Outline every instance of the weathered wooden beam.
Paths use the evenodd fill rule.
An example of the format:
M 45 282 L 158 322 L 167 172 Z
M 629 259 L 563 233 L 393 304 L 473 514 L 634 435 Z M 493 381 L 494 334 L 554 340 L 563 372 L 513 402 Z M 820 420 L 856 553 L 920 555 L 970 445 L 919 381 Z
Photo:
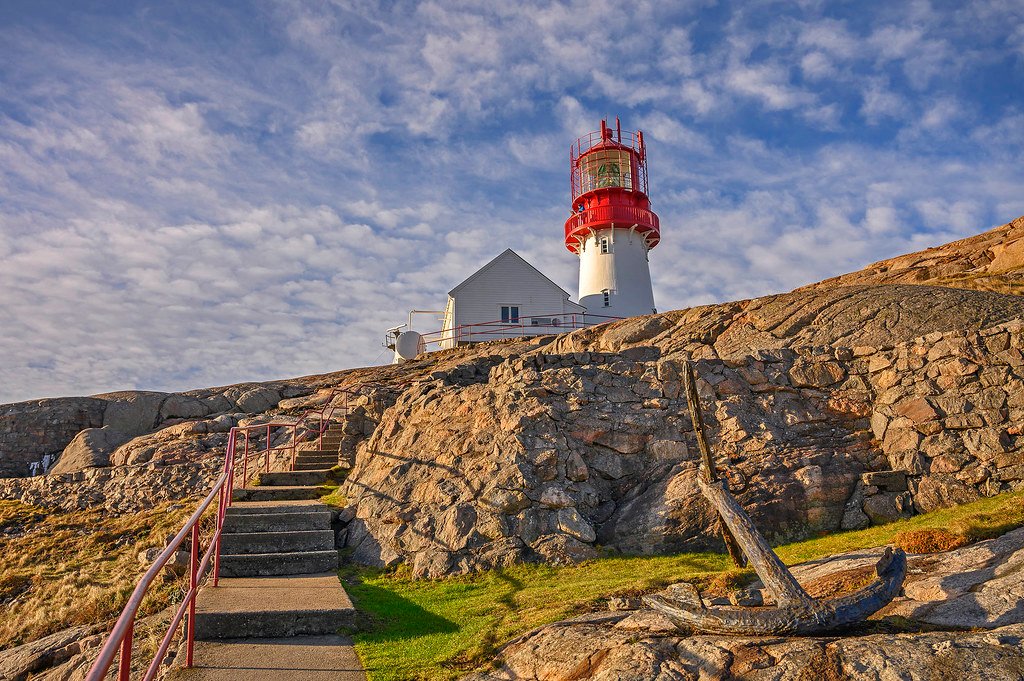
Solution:
M 703 494 L 714 506 L 734 539 L 738 544 L 767 590 L 779 606 L 811 603 L 812 599 L 804 590 L 771 548 L 767 541 L 756 528 L 750 517 L 726 489 L 722 481 L 706 482 L 699 479 L 698 483 Z
M 906 572 L 906 555 L 900 550 L 893 551 L 888 548 L 876 567 L 879 577 L 871 585 L 846 596 L 778 607 L 724 607 L 706 608 L 703 604 L 695 605 L 690 598 L 675 599 L 656 594 L 644 596 L 645 603 L 664 614 L 683 631 L 733 635 L 802 635 L 819 634 L 844 626 L 863 621 L 890 602 L 900 591 Z
M 698 472 L 701 479 L 707 483 L 714 482 L 717 478 L 716 468 L 706 435 L 699 398 L 696 387 L 696 382 L 691 362 L 687 360 L 684 364 L 683 378 L 686 396 L 692 423 L 701 456 L 701 464 Z M 742 568 L 746 565 L 745 556 L 727 526 L 723 524 L 722 529 L 723 539 L 729 554 L 735 565 Z
M 745 511 L 718 477 L 706 437 L 692 367 L 686 362 L 684 375 L 687 398 L 702 459 L 698 484 L 702 493 L 716 509 L 723 524 L 723 534 L 733 558 L 745 556 L 775 601 L 775 607 L 706 607 L 692 585 L 676 585 L 674 594 L 654 594 L 643 597 L 647 604 L 663 613 L 681 629 L 712 633 L 748 635 L 799 634 L 819 633 L 864 620 L 892 600 L 902 587 L 906 571 L 906 557 L 902 550 L 887 549 L 876 565 L 877 579 L 870 585 L 848 596 L 821 600 L 811 598 L 776 554 Z

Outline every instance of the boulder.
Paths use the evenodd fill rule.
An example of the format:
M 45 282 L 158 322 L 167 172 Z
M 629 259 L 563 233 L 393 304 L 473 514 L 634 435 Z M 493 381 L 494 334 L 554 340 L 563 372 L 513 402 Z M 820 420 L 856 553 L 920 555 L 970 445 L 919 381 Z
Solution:
M 257 387 L 241 393 L 235 399 L 235 403 L 240 410 L 247 413 L 259 413 L 267 411 L 276 406 L 280 402 L 281 398 L 280 394 L 275 390 L 267 387 Z
M 130 439 L 126 434 L 115 430 L 108 426 L 100 428 L 92 428 L 81 431 L 64 450 L 57 462 L 49 472 L 51 474 L 62 474 L 78 472 L 90 468 L 110 466 L 111 456 L 116 449 Z
M 203 417 L 210 413 L 209 408 L 206 402 L 197 398 L 182 394 L 172 394 L 167 396 L 161 405 L 159 414 L 160 420 L 164 420 L 178 418 L 191 419 Z
M 103 424 L 115 430 L 130 436 L 136 436 L 150 432 L 156 427 L 160 417 L 161 406 L 167 397 L 166 393 L 140 391 L 127 391 L 97 396 L 106 399 L 108 403 L 104 413 Z
M 789 372 L 790 381 L 793 386 L 799 388 L 823 388 L 839 382 L 845 377 L 846 371 L 838 362 L 797 362 Z
M 914 499 L 914 507 L 922 513 L 965 503 L 976 500 L 981 496 L 976 488 L 963 482 L 948 474 L 932 474 L 921 477 Z
M 530 548 L 545 562 L 555 565 L 566 565 L 578 563 L 598 557 L 598 553 L 593 546 L 574 537 L 563 534 L 549 534 L 541 536 Z
M 596 534 L 591 524 L 581 516 L 577 509 L 573 508 L 562 508 L 555 515 L 555 525 L 554 529 L 575 538 L 582 542 L 589 543 L 594 542 L 596 538 Z

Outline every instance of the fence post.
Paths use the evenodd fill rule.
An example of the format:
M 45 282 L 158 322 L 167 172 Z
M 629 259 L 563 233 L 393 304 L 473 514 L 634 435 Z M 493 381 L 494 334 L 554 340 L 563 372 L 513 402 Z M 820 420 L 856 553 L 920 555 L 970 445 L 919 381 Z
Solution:
M 248 457 L 250 446 L 249 430 L 245 430 L 245 441 L 243 457 L 243 471 L 242 488 L 246 487 L 248 479 L 247 474 L 247 469 Z
M 190 669 L 193 665 L 196 602 L 197 596 L 199 545 L 199 520 L 198 518 L 192 528 L 190 559 L 190 589 L 191 597 L 188 611 L 186 653 L 186 667 Z
M 266 472 L 269 473 L 270 471 L 270 459 L 271 437 L 271 427 L 268 423 L 267 427 L 267 431 L 266 454 Z
M 131 662 L 133 637 L 134 633 L 134 619 L 129 624 L 122 640 L 119 664 L 118 681 L 130 681 Z
M 291 440 L 292 444 L 291 448 L 292 450 L 291 466 L 291 470 L 294 471 L 296 464 L 297 431 L 297 423 L 292 426 L 292 436 Z

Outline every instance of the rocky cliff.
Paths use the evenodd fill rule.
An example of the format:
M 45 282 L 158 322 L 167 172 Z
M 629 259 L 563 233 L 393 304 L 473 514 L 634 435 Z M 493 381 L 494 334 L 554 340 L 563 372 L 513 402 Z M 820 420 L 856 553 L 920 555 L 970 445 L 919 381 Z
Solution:
M 531 559 L 577 560 L 595 555 L 595 545 L 632 554 L 715 548 L 714 517 L 695 487 L 695 442 L 680 384 L 681 362 L 692 350 L 671 343 L 636 345 L 590 331 L 586 346 L 570 336 L 508 356 L 471 362 L 405 389 L 379 416 L 371 436 L 356 449 L 354 466 L 343 488 L 350 500 L 348 542 L 356 560 L 378 564 L 409 561 L 417 575 L 437 576 Z M 980 304 L 945 307 L 951 297 L 942 289 L 912 288 L 899 294 L 910 305 L 889 329 L 887 345 L 790 345 L 777 337 L 774 347 L 695 361 L 714 449 L 728 462 L 735 493 L 772 540 L 782 541 L 879 522 L 1016 488 L 1024 477 L 1019 437 L 1024 422 L 1021 299 L 978 292 L 957 292 L 952 299 Z M 969 326 L 997 323 L 977 331 L 933 331 L 935 315 L 911 314 L 923 297 Z M 884 300 L 886 291 L 860 291 L 868 300 Z M 880 337 L 861 328 L 856 342 Z M 710 355 L 717 345 L 709 337 L 700 345 Z M 581 349 L 626 345 L 617 352 Z M 552 352 L 571 345 L 573 352 Z
M 900 283 L 923 284 L 1018 294 L 1024 289 L 1024 216 L 997 228 L 972 237 L 922 251 L 878 262 L 856 272 L 829 279 L 807 287 L 817 289 L 860 284 L 887 284 Z
M 777 541 L 878 522 L 1015 488 L 1021 484 L 1024 368 L 1024 298 L 988 290 L 901 282 L 949 283 L 944 277 L 971 278 L 979 287 L 1010 291 L 1024 218 L 985 234 L 786 294 L 627 319 L 554 337 L 493 343 L 438 352 L 400 366 L 368 368 L 276 382 L 170 394 L 134 392 L 6 405 L 0 415 L 0 469 L 21 476 L 46 453 L 60 458 L 51 476 L 0 482 L 0 497 L 70 507 L 99 502 L 114 510 L 134 507 L 122 479 L 170 494 L 208 479 L 200 469 L 221 454 L 226 430 L 235 423 L 293 415 L 328 398 L 326 388 L 372 384 L 347 418 L 344 451 L 353 467 L 347 480 L 344 541 L 355 560 L 384 565 L 405 561 L 420 575 L 439 576 L 523 560 L 573 561 L 603 550 L 642 553 L 713 547 L 712 515 L 694 489 L 694 436 L 680 391 L 680 362 L 693 358 L 715 448 L 729 465 L 733 489 L 758 522 Z M 191 465 L 178 474 L 165 469 Z

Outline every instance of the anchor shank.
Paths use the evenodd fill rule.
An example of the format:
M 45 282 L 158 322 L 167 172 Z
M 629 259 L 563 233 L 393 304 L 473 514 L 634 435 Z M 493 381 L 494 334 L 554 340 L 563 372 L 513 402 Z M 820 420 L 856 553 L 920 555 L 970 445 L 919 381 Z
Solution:
M 706 435 L 695 379 L 691 362 L 687 361 L 684 365 L 683 377 L 686 396 L 694 432 L 702 458 L 699 473 L 702 480 L 709 483 L 717 480 L 716 468 Z M 723 525 L 722 530 L 723 540 L 726 546 L 727 550 L 735 565 L 742 568 L 746 566 L 746 559 L 739 545 L 727 527 Z
M 698 483 L 703 494 L 715 507 L 730 533 L 741 547 L 749 562 L 766 588 L 774 597 L 778 605 L 802 604 L 813 605 L 813 599 L 807 594 L 773 550 L 741 506 L 725 488 L 721 481 L 706 482 L 698 477 Z

